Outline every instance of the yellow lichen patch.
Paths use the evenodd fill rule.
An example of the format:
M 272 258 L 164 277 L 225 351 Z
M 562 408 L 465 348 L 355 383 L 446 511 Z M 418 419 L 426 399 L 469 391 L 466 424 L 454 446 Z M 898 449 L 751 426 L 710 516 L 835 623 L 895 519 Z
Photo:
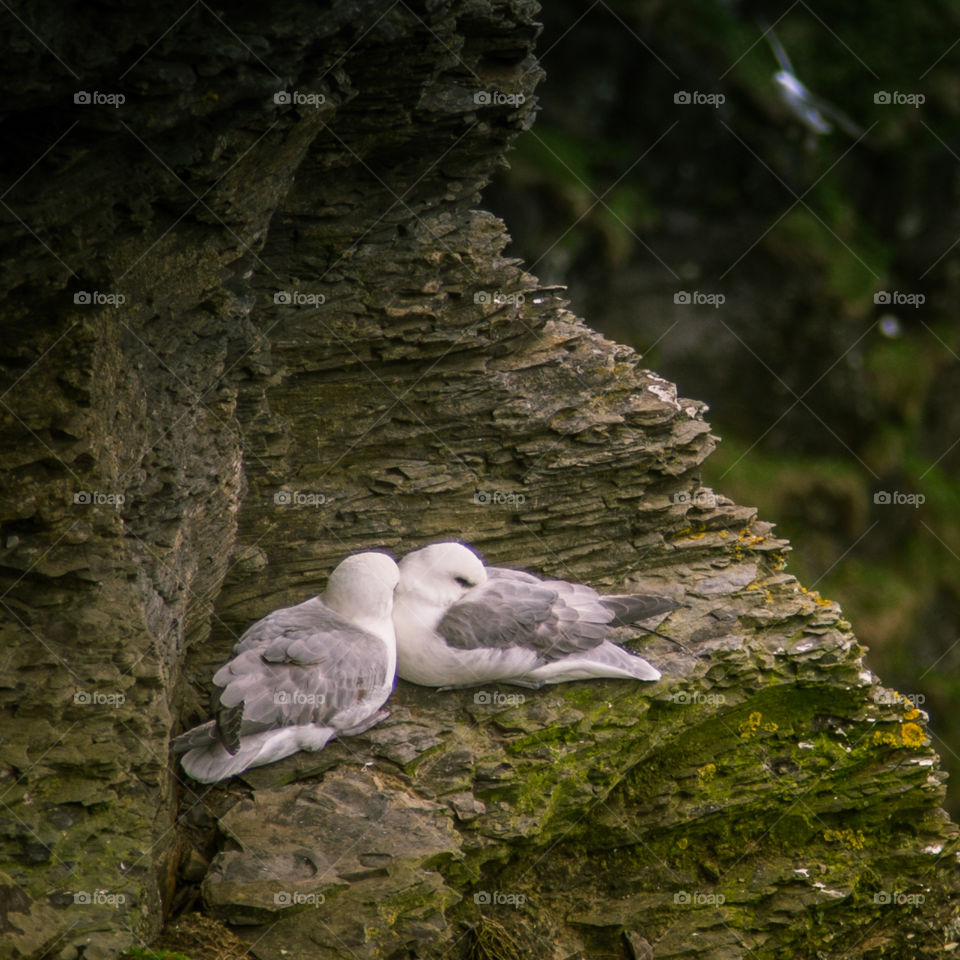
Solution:
M 762 720 L 762 714 L 759 712 L 754 712 L 749 715 L 747 720 L 740 722 L 738 729 L 741 737 L 748 738 L 754 735 L 759 728 Z
M 683 850 L 687 849 L 689 842 L 688 838 L 684 837 L 678 839 L 676 843 L 676 848 Z
M 716 774 L 716 765 L 711 762 L 697 769 L 697 775 L 701 783 L 706 783 L 712 780 Z
M 703 528 L 702 525 L 697 525 L 701 528 L 693 527 L 687 527 L 677 532 L 670 537 L 671 542 L 677 543 L 684 541 L 697 541 L 705 539 L 710 531 Z
M 900 731 L 901 737 L 904 745 L 908 747 L 917 747 L 922 746 L 925 738 L 922 728 L 918 724 L 909 722 L 901 724 Z
M 855 830 L 846 828 L 839 830 L 825 830 L 823 836 L 824 840 L 828 842 L 838 842 L 852 850 L 859 850 L 864 848 L 866 844 L 866 840 L 862 830 Z
M 920 716 L 920 712 L 917 708 L 912 708 L 904 713 L 904 719 L 909 721 L 910 720 L 914 720 Z
M 749 739 L 760 731 L 771 733 L 778 729 L 778 724 L 773 721 L 763 722 L 762 713 L 757 711 L 751 713 L 746 720 L 739 723 L 738 728 L 740 736 L 745 739 Z
M 872 742 L 874 746 L 885 745 L 895 747 L 900 747 L 900 741 L 895 733 L 888 731 L 874 731 L 872 738 Z
M 831 600 L 823 598 L 818 591 L 812 590 L 805 587 L 800 587 L 800 592 L 810 597 L 816 603 L 820 606 L 831 606 L 833 602 Z
M 925 734 L 919 723 L 907 722 L 900 725 L 899 731 L 875 731 L 872 736 L 872 742 L 874 746 L 884 745 L 892 747 L 903 747 L 914 748 L 922 746 L 925 740 Z
M 723 530 L 719 532 L 720 539 L 721 538 L 726 539 L 728 536 L 728 531 L 724 530 Z

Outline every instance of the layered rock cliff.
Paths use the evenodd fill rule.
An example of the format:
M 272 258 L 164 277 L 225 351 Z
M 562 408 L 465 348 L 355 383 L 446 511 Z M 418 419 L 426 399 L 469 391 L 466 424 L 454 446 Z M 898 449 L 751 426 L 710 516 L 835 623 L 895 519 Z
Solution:
M 784 568 L 787 545 L 750 510 L 698 486 L 698 468 L 714 447 L 702 404 L 681 398 L 631 350 L 603 339 L 569 311 L 562 297 L 504 255 L 504 226 L 480 208 L 479 193 L 511 142 L 534 118 L 536 7 L 530 3 L 337 3 L 232 9 L 101 6 L 96 20 L 57 9 L 14 8 L 5 71 L 2 233 L 3 371 L 2 601 L 0 934 L 5 956 L 96 960 L 173 935 L 197 911 L 260 957 L 513 956 L 934 956 L 954 940 L 956 829 L 939 810 L 943 782 L 920 715 L 879 684 L 837 606 L 804 589 Z M 401 553 L 435 537 L 473 541 L 491 560 L 609 587 L 631 584 L 684 602 L 663 627 L 676 642 L 624 631 L 665 674 L 659 683 L 584 682 L 533 692 L 502 687 L 442 694 L 399 683 L 390 720 L 365 735 L 210 789 L 188 781 L 167 755 L 169 737 L 208 714 L 209 676 L 251 619 L 314 593 L 346 551 L 373 545 Z

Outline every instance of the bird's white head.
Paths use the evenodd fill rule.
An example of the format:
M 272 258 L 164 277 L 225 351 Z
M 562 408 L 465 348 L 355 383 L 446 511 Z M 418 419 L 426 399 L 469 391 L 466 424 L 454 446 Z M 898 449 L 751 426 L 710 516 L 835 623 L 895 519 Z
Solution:
M 329 607 L 349 619 L 356 620 L 360 617 L 377 620 L 391 617 L 394 590 L 399 580 L 400 572 L 397 563 L 388 554 L 377 552 L 363 552 L 346 557 L 330 575 L 323 599 Z
M 460 542 L 445 542 L 430 545 L 406 555 L 400 562 L 400 583 L 398 587 L 398 596 L 413 598 L 444 608 L 454 603 L 470 590 L 487 581 L 487 574 L 482 561 L 470 548 Z

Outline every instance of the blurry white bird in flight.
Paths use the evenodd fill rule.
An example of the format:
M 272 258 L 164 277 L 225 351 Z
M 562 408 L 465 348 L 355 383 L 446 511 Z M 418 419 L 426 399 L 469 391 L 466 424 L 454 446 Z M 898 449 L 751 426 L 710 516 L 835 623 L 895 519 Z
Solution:
M 807 131 L 811 142 L 817 136 L 828 134 L 833 130 L 831 120 L 850 136 L 856 138 L 862 137 L 862 131 L 840 111 L 826 101 L 812 93 L 798 78 L 789 57 L 774 32 L 772 27 L 761 22 L 760 27 L 780 67 L 773 77 L 780 98 L 790 112 Z

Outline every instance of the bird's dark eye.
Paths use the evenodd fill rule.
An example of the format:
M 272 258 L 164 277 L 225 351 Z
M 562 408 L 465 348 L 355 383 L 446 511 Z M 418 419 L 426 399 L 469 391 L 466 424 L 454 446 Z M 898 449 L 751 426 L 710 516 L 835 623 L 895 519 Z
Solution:
M 457 583 L 462 587 L 467 588 L 474 585 L 467 579 L 460 576 L 454 578 Z

